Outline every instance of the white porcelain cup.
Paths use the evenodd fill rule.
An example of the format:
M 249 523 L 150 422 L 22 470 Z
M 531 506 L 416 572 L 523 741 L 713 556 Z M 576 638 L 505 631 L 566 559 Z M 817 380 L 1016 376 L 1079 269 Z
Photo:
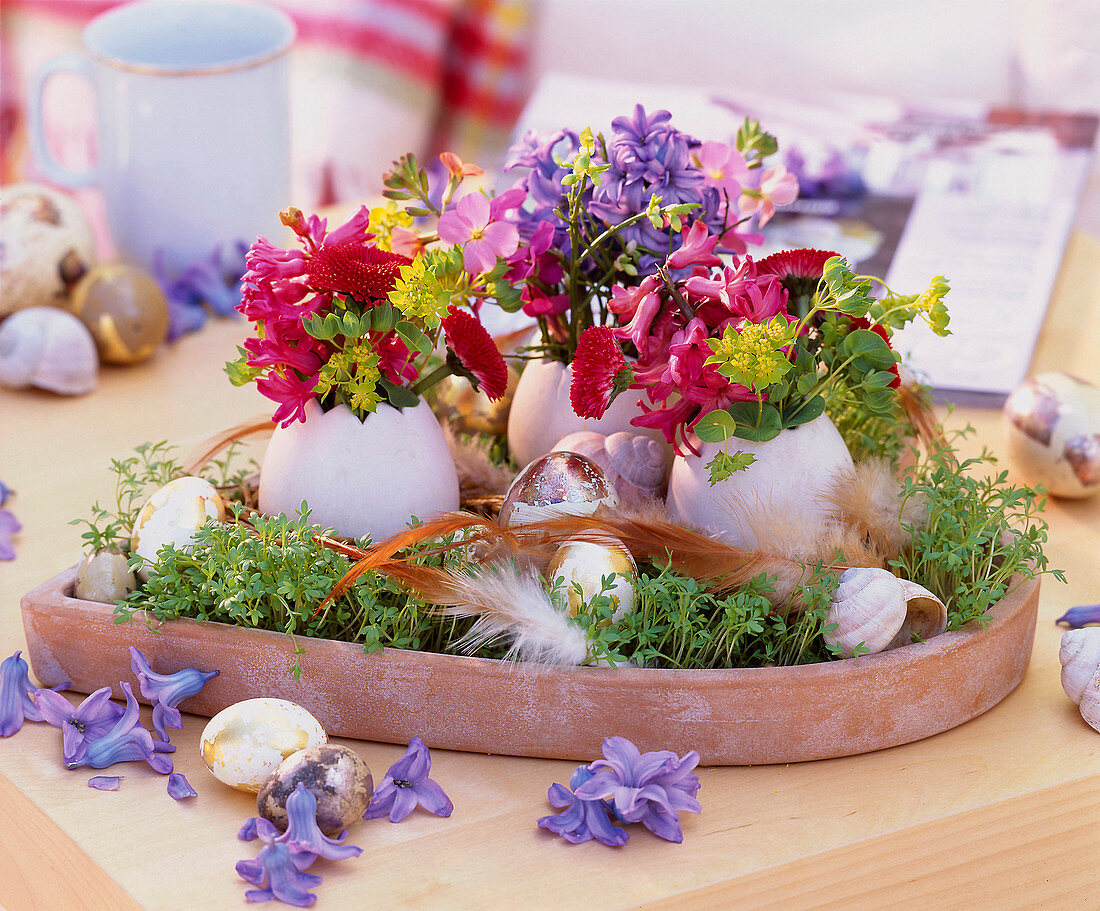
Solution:
M 61 55 L 45 63 L 36 74 L 29 106 L 32 143 L 40 170 L 50 180 L 69 187 L 96 185 L 104 192 L 109 229 L 119 254 L 128 261 L 150 269 L 158 249 L 168 270 L 178 270 L 208 255 L 218 246 L 276 232 L 279 211 L 289 205 L 290 141 L 287 53 L 295 40 L 295 25 L 284 13 L 265 5 L 224 0 L 144 0 L 104 12 L 83 30 L 84 52 Z M 97 164 L 88 171 L 76 171 L 57 162 L 46 145 L 42 105 L 47 82 L 59 72 L 73 72 L 91 81 L 97 101 Z

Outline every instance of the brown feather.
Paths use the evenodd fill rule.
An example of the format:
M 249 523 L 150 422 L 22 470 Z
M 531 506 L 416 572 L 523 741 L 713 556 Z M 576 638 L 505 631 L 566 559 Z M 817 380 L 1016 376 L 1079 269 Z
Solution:
M 206 440 L 189 453 L 182 463 L 184 471 L 190 475 L 197 472 L 232 443 L 246 438 L 263 434 L 270 434 L 276 425 L 269 416 L 250 419 L 218 433 Z

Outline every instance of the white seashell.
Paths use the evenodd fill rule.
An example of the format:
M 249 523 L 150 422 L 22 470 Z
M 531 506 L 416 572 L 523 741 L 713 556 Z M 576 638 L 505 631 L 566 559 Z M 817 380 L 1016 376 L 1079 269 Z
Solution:
M 1100 672 L 1099 670 L 1084 688 L 1080 704 L 1080 711 L 1083 718 L 1091 727 L 1100 732 Z
M 1062 666 L 1061 680 L 1064 691 L 1074 703 L 1081 704 L 1083 694 L 1086 688 L 1100 670 L 1100 626 L 1066 631 L 1062 637 L 1059 657 Z
M 946 606 L 930 591 L 914 582 L 904 579 L 898 579 L 906 600 L 906 616 L 901 628 L 887 648 L 894 648 L 910 644 L 914 641 L 914 637 L 922 641 L 935 637 L 946 631 L 948 618 Z
M 859 645 L 864 645 L 870 654 L 885 650 L 893 641 L 906 621 L 906 595 L 899 579 L 886 570 L 873 568 L 850 568 L 842 574 L 828 611 L 828 624 L 835 624 L 835 629 L 824 634 L 827 642 L 838 644 L 844 657 L 851 656 Z
M 88 329 L 72 314 L 50 307 L 33 307 L 19 311 L 6 319 L 0 327 L 0 384 L 15 389 L 35 387 L 66 395 L 79 395 L 92 391 L 98 384 L 98 360 L 94 341 Z
M 586 456 L 598 465 L 615 488 L 623 503 L 638 504 L 647 500 L 663 496 L 667 487 L 670 464 L 668 457 L 669 447 L 643 435 L 619 431 L 608 436 L 592 431 L 578 431 L 562 438 L 554 447 L 555 451 L 562 450 L 571 451 Z

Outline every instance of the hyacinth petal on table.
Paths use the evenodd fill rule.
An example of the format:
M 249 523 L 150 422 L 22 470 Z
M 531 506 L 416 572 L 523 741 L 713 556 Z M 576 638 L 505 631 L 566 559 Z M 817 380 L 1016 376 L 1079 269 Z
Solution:
M 126 698 L 126 705 L 122 715 L 106 733 L 93 740 L 86 740 L 77 755 L 65 761 L 66 768 L 89 766 L 96 768 L 105 768 L 117 762 L 130 761 L 145 761 L 157 772 L 168 775 L 173 769 L 172 761 L 161 752 L 156 752 L 156 743 L 148 731 L 139 725 L 140 707 L 128 683 L 122 682 L 121 686 Z
M 624 828 L 614 825 L 607 804 L 601 799 L 587 800 L 577 797 L 575 791 L 592 777 L 593 773 L 588 766 L 581 765 L 571 774 L 569 789 L 555 782 L 548 791 L 548 798 L 553 807 L 564 808 L 561 813 L 542 817 L 538 820 L 538 828 L 544 828 L 572 843 L 581 843 L 594 839 L 608 846 L 617 847 L 624 845 L 629 840 L 629 834 Z
M 0 509 L 0 560 L 13 560 L 17 557 L 15 549 L 11 540 L 12 536 L 22 530 L 22 526 L 11 511 L 6 509 Z
M 29 680 L 29 666 L 21 657 L 21 651 L 16 651 L 14 654 L 0 663 L 0 736 L 5 738 L 18 732 L 22 727 L 24 720 L 43 721 L 43 716 L 34 701 L 34 695 L 38 690 Z
M 183 774 L 177 772 L 173 772 L 168 776 L 167 787 L 167 792 L 175 801 L 197 796 L 197 793 Z
M 1065 624 L 1073 628 L 1080 628 L 1090 624 L 1100 624 L 1100 603 L 1096 604 L 1077 606 L 1069 609 L 1055 621 L 1059 624 Z
M 182 729 L 182 718 L 177 706 L 185 699 L 198 694 L 209 680 L 219 675 L 217 670 L 205 672 L 190 667 L 171 674 L 159 674 L 154 672 L 142 653 L 130 645 L 131 667 L 138 680 L 141 694 L 153 704 L 153 723 L 155 731 L 161 741 L 168 741 L 167 728 Z
M 122 776 L 94 776 L 88 780 L 88 787 L 103 791 L 115 791 L 119 790 Z
M 125 709 L 111 701 L 112 691 L 111 687 L 104 687 L 89 695 L 75 708 L 65 696 L 50 690 L 38 690 L 34 697 L 43 721 L 62 730 L 62 758 L 67 768 L 72 763 L 78 763 L 85 753 L 89 743 L 108 734 L 123 715 Z
M 453 810 L 453 804 L 439 785 L 428 777 L 431 766 L 430 752 L 420 737 L 414 737 L 409 743 L 406 753 L 391 766 L 382 782 L 375 790 L 371 802 L 363 816 L 366 820 L 388 815 L 391 822 L 401 822 L 419 805 L 432 814 L 443 817 L 449 817 Z
M 294 791 L 286 800 L 288 822 L 286 830 L 278 840 L 285 842 L 290 849 L 296 866 L 301 870 L 306 869 L 319 857 L 329 860 L 339 860 L 359 856 L 363 850 L 357 846 L 342 844 L 348 837 L 347 829 L 335 838 L 329 838 L 322 833 L 316 821 L 317 797 L 300 781 Z
M 261 888 L 246 891 L 245 897 L 248 902 L 263 902 L 275 900 L 298 907 L 307 907 L 314 904 L 316 897 L 310 890 L 322 884 L 322 877 L 297 870 L 293 862 L 293 856 L 285 843 L 273 842 L 264 846 L 255 860 L 239 860 L 235 869 L 244 880 Z

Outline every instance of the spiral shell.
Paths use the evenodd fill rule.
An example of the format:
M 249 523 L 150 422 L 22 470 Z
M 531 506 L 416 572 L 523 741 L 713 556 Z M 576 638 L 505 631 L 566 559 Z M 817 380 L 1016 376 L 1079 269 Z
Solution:
M 906 606 L 905 595 L 898 579 L 887 570 L 871 568 L 850 568 L 842 574 L 828 611 L 828 623 L 836 628 L 825 632 L 826 641 L 838 645 L 845 657 L 851 656 L 862 643 L 870 653 L 877 653 L 888 647 L 899 633 L 906 619 Z
M 649 437 L 628 432 L 618 432 L 608 436 L 592 431 L 579 431 L 564 436 L 553 449 L 571 451 L 585 456 L 599 465 L 624 504 L 639 504 L 647 500 L 663 496 L 667 487 L 669 471 L 668 447 Z
M 914 582 L 904 579 L 898 579 L 906 601 L 906 615 L 901 628 L 887 648 L 893 648 L 910 644 L 914 641 L 914 637 L 922 641 L 935 637 L 946 631 L 948 618 L 946 606 L 930 591 Z
M 1061 677 L 1062 686 L 1069 698 L 1076 704 L 1081 704 L 1084 691 L 1100 670 L 1100 626 L 1066 631 L 1062 637 L 1059 658 L 1062 666 Z
M 1098 672 L 1084 688 L 1080 704 L 1080 711 L 1083 718 L 1092 728 L 1100 732 L 1100 672 Z
M 72 314 L 50 307 L 32 307 L 15 312 L 0 325 L 0 384 L 17 390 L 31 386 L 66 395 L 79 395 L 92 391 L 98 384 L 98 362 L 94 340 L 86 327 Z
M 837 627 L 823 634 L 828 642 L 838 644 L 844 657 L 851 656 L 861 643 L 870 654 L 912 643 L 914 637 L 924 640 L 944 633 L 947 623 L 947 611 L 943 603 L 925 588 L 908 580 L 898 578 L 885 569 L 853 567 L 844 572 L 834 593 L 828 613 L 828 624 Z

